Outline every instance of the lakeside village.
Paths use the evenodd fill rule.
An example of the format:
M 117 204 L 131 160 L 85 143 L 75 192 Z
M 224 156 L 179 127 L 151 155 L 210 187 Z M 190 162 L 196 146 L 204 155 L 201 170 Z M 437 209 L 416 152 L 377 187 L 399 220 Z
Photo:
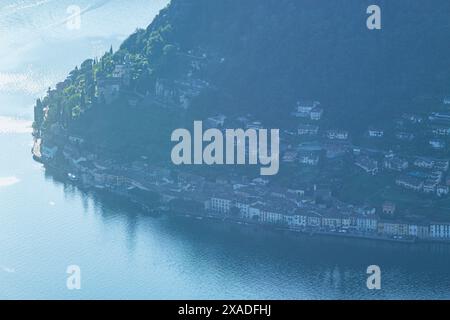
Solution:
M 83 137 L 73 135 L 57 123 L 53 123 L 45 132 L 35 133 L 34 157 L 45 164 L 62 169 L 69 179 L 81 187 L 107 191 L 127 198 L 133 202 L 141 204 L 144 210 L 173 212 L 177 211 L 203 219 L 208 218 L 226 219 L 242 224 L 256 224 L 298 232 L 406 242 L 423 241 L 450 241 L 450 222 L 436 222 L 420 215 L 398 215 L 400 206 L 394 201 L 384 201 L 378 206 L 371 204 L 354 204 L 337 199 L 330 187 L 317 183 L 294 187 L 285 187 L 272 183 L 271 178 L 263 177 L 250 178 L 232 174 L 216 178 L 214 182 L 200 175 L 189 172 L 187 168 L 159 167 L 152 165 L 144 156 L 130 163 L 119 163 L 88 151 L 84 146 L 86 142 Z M 433 201 L 448 199 L 450 185 L 449 160 L 439 155 L 447 154 L 450 131 L 450 98 L 444 98 L 440 108 L 426 115 L 412 114 L 403 114 L 390 129 L 369 127 L 363 139 L 369 146 L 355 145 L 349 132 L 339 128 L 321 128 L 326 111 L 319 101 L 299 101 L 290 116 L 297 123 L 296 127 L 281 132 L 281 166 L 288 166 L 294 170 L 316 170 L 325 171 L 328 162 L 340 171 L 338 163 L 348 166 L 367 178 L 367 183 L 379 176 L 385 176 L 386 184 L 411 196 L 427 197 Z M 153 92 L 147 92 L 146 96 L 133 95 L 128 99 L 129 107 L 135 107 L 150 102 L 157 102 L 160 106 L 189 108 L 189 101 L 210 85 L 204 80 L 193 78 L 192 73 L 183 81 L 158 80 Z M 130 80 L 129 66 L 125 63 L 116 65 L 111 77 L 96 80 L 96 96 L 106 105 L 111 104 L 125 91 Z M 264 128 L 263 123 L 249 115 L 231 118 L 224 115 L 216 115 L 202 120 L 212 128 L 231 128 L 236 127 L 258 129 Z M 378 147 L 370 147 L 370 141 L 376 144 L 388 138 L 406 146 L 414 144 L 416 140 L 425 141 L 429 155 L 408 153 L 408 147 L 394 151 Z M 192 69 L 199 69 L 205 57 L 192 57 Z M 156 210 L 147 199 L 159 199 Z M 68 85 L 67 80 L 57 85 L 57 91 Z M 43 106 L 43 118 L 47 117 L 48 107 Z

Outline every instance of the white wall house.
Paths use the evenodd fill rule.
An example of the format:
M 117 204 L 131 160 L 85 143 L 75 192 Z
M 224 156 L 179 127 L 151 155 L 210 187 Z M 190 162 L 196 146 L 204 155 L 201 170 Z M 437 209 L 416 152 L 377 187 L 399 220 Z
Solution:
M 222 213 L 229 213 L 232 205 L 232 200 L 228 199 L 221 198 L 217 197 L 212 197 L 210 201 L 210 209 L 215 212 Z
M 356 220 L 356 227 L 358 231 L 365 232 L 373 232 L 377 231 L 378 225 L 378 221 L 376 218 L 372 217 L 358 217 Z
M 324 111 L 322 108 L 321 108 L 315 108 L 310 112 L 310 116 L 311 120 L 316 121 L 322 120 L 321 119 L 323 115 Z
M 450 224 L 436 223 L 430 225 L 430 237 L 438 239 L 450 239 Z

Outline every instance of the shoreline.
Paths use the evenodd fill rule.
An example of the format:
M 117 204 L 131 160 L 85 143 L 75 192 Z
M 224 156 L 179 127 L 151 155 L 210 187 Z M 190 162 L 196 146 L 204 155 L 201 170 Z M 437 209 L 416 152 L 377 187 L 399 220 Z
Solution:
M 285 232 L 290 234 L 301 235 L 312 237 L 320 237 L 343 238 L 395 243 L 406 244 L 429 243 L 437 243 L 450 244 L 450 239 L 439 239 L 414 237 L 390 236 L 383 236 L 371 233 L 364 234 L 360 232 L 354 233 L 348 230 L 344 232 L 328 231 L 321 228 L 314 229 L 313 227 L 305 228 L 298 228 L 286 226 L 278 224 L 259 223 L 242 219 L 234 219 L 229 216 L 220 216 L 214 212 L 210 212 L 205 210 L 203 214 L 188 212 L 180 212 L 172 209 L 172 213 L 167 213 L 171 210 L 161 210 L 162 206 L 155 208 L 151 208 L 147 205 L 129 197 L 125 194 L 106 188 L 99 188 L 95 186 L 83 186 L 80 182 L 72 180 L 67 176 L 70 172 L 66 168 L 56 165 L 55 161 L 51 162 L 43 160 L 40 151 L 41 139 L 35 139 L 31 152 L 34 160 L 44 165 L 45 169 L 55 170 L 59 174 L 64 181 L 69 182 L 82 190 L 88 190 L 98 194 L 103 193 L 114 196 L 118 196 L 130 204 L 136 205 L 142 212 L 154 215 L 176 216 L 195 219 L 225 222 L 240 225 L 251 226 L 266 230 Z

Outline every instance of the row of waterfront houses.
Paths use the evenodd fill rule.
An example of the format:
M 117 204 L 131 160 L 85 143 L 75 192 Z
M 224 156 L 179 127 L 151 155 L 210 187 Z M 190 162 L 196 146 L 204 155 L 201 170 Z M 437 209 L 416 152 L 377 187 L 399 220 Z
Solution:
M 189 185 L 198 186 L 193 192 L 183 189 L 170 199 L 182 197 L 190 198 L 192 193 L 206 195 L 199 200 L 203 203 L 206 211 L 225 216 L 235 215 L 237 219 L 252 221 L 264 224 L 283 226 L 295 229 L 302 229 L 349 233 L 356 233 L 362 235 L 392 237 L 412 237 L 422 239 L 450 240 L 450 223 L 431 223 L 423 224 L 386 220 L 382 220 L 373 212 L 359 212 L 345 207 L 341 208 L 328 209 L 315 205 L 306 204 L 293 194 L 292 196 L 281 191 L 282 195 L 275 192 L 268 193 L 263 191 L 258 193 L 256 186 L 247 190 L 241 187 L 240 191 L 226 190 L 222 193 L 208 195 L 207 190 L 214 192 L 218 190 L 217 184 L 215 188 L 207 187 L 201 187 L 202 183 L 194 183 L 191 178 Z M 167 173 L 160 177 L 145 177 L 144 187 L 141 174 L 133 175 L 134 170 L 126 170 L 122 172 L 115 170 L 109 170 L 94 161 L 88 161 L 89 156 L 76 156 L 74 151 L 64 148 L 65 158 L 72 161 L 71 165 L 79 175 L 84 184 L 104 187 L 119 188 L 137 188 L 144 190 L 155 189 L 156 193 L 173 189 L 171 183 L 166 182 L 167 187 L 162 186 L 167 179 Z
M 272 203 L 255 199 L 251 201 L 223 196 L 212 196 L 205 204 L 205 209 L 210 212 L 225 216 L 234 214 L 236 218 L 240 218 L 244 220 L 249 220 L 263 224 L 269 224 L 283 226 L 293 229 L 301 229 L 326 231 L 340 233 L 349 233 L 358 234 L 363 237 L 364 235 L 394 238 L 413 238 L 427 240 L 450 240 L 450 223 L 413 223 L 381 219 L 376 215 L 367 215 L 352 213 L 347 214 L 317 209 L 318 208 L 299 207 L 294 203 L 285 202 L 277 207 Z

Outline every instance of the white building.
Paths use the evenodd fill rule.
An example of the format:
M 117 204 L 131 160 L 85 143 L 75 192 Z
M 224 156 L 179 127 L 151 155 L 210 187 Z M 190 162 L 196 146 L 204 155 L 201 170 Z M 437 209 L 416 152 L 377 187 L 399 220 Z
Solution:
M 299 163 L 306 165 L 313 166 L 317 166 L 319 162 L 320 157 L 319 156 L 317 153 L 301 153 L 298 155 L 299 161 Z
M 210 200 L 210 210 L 220 213 L 229 213 L 232 206 L 232 200 L 219 197 L 212 197 Z
M 319 106 L 320 106 L 320 102 L 316 101 L 309 101 L 303 100 L 305 101 L 299 101 L 298 100 L 296 109 L 297 113 L 309 115 L 313 109 L 314 109 Z
M 420 168 L 424 168 L 429 169 L 433 168 L 435 164 L 435 161 L 431 159 L 427 158 L 418 158 L 414 161 L 414 165 Z
M 430 225 L 430 236 L 431 238 L 440 239 L 450 239 L 450 224 L 438 223 L 434 223 Z
M 116 65 L 112 73 L 113 78 L 119 79 L 121 80 L 123 84 L 128 86 L 130 84 L 131 76 L 131 71 L 129 65 L 119 64 L 117 65 Z
M 432 121 L 450 121 L 450 114 L 448 113 L 433 112 L 429 117 L 429 120 Z
M 408 161 L 404 159 L 397 157 L 392 157 L 394 158 L 389 158 L 384 160 L 383 164 L 386 169 L 400 172 L 405 170 L 408 169 L 409 165 Z
M 442 126 L 438 126 L 434 128 L 433 127 L 433 132 L 435 135 L 444 136 L 449 136 L 450 134 L 450 127 Z
M 347 140 L 349 135 L 347 131 L 343 130 L 331 130 L 327 131 L 327 137 L 331 140 Z
M 294 225 L 292 226 L 299 227 L 306 227 L 308 222 L 308 217 L 305 215 L 295 215 L 294 218 Z
M 439 197 L 441 197 L 449 194 L 449 186 L 439 185 L 437 188 L 436 192 Z
M 384 131 L 380 129 L 372 128 L 370 128 L 368 132 L 369 136 L 369 137 L 380 138 L 384 136 Z
M 438 139 L 431 139 L 429 142 L 430 146 L 434 149 L 440 150 L 441 149 L 445 148 L 446 144 L 445 141 Z
M 321 226 L 322 218 L 320 214 L 313 212 L 309 212 L 307 215 L 307 225 L 308 227 L 317 228 Z
M 435 169 L 443 171 L 448 171 L 449 167 L 449 161 L 447 160 L 437 160 L 434 165 Z
M 324 111 L 322 108 L 321 108 L 315 108 L 310 112 L 310 116 L 311 120 L 316 121 L 322 120 L 321 119 L 323 115 Z
M 317 135 L 319 130 L 319 128 L 318 126 L 308 125 L 300 125 L 298 128 L 298 135 Z
M 424 224 L 409 224 L 409 230 L 408 235 L 412 237 L 416 237 L 420 239 L 428 238 L 429 236 L 429 226 Z
M 365 232 L 373 232 L 377 231 L 378 223 L 378 221 L 376 217 L 365 217 L 361 216 L 356 219 L 356 227 L 358 231 Z
M 337 215 L 330 215 L 322 217 L 321 223 L 322 221 L 322 227 L 324 227 L 332 229 L 337 229 L 341 227 L 342 227 L 342 218 L 340 215 L 336 214 Z
M 434 181 L 430 179 L 427 179 L 424 183 L 423 188 L 423 192 L 426 193 L 430 194 L 431 193 L 435 193 L 436 191 L 437 186 L 437 182 Z
M 271 209 L 269 208 L 265 208 L 261 210 L 260 217 L 260 221 L 264 223 L 271 224 L 279 224 L 283 222 L 284 221 L 284 217 L 281 213 L 275 212 Z

